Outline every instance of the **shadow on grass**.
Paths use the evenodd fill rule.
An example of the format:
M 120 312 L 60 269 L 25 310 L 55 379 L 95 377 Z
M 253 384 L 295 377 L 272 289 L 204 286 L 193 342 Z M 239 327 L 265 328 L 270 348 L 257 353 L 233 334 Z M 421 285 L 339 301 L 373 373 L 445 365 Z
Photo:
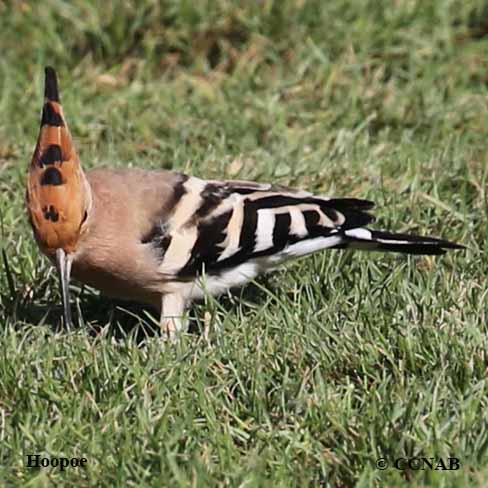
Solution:
M 103 333 L 117 340 L 122 340 L 129 335 L 139 344 L 148 338 L 158 336 L 160 332 L 158 325 L 159 316 L 156 310 L 134 302 L 129 302 L 111 299 L 98 294 L 92 290 L 78 289 L 74 288 L 71 292 L 71 306 L 73 321 L 73 329 L 85 328 L 91 337 L 96 337 Z M 0 306 L 4 311 L 4 315 L 10 317 L 17 327 L 27 326 L 31 324 L 47 326 L 53 330 L 59 332 L 68 331 L 63 322 L 60 298 L 51 295 L 48 299 L 37 297 L 17 300 L 13 301 L 3 295 L 0 299 Z
M 151 307 L 135 302 L 112 299 L 99 294 L 95 289 L 79 285 L 71 285 L 71 308 L 73 317 L 74 329 L 83 327 L 87 329 L 90 336 L 95 337 L 104 333 L 118 341 L 130 336 L 139 344 L 148 338 L 160 336 L 158 311 Z M 54 285 L 48 276 L 39 283 L 20 292 L 0 295 L 0 308 L 3 316 L 15 323 L 17 328 L 32 324 L 47 326 L 56 331 L 68 330 L 63 326 L 61 301 L 59 296 L 53 293 Z M 264 302 L 267 294 L 263 288 L 274 289 L 268 277 L 262 277 L 260 287 L 252 283 L 241 289 L 233 290 L 232 294 L 218 297 L 219 307 L 224 314 L 231 313 L 241 302 L 253 308 Z M 203 302 L 196 302 L 189 312 L 190 323 L 188 333 L 200 335 L 203 329 Z

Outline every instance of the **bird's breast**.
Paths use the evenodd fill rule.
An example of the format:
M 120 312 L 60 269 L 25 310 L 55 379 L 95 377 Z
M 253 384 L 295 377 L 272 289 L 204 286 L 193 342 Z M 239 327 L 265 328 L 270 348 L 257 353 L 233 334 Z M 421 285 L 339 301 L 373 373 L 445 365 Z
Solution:
M 72 267 L 72 274 L 74 278 L 99 290 L 105 295 L 116 298 L 139 301 L 159 306 L 160 297 L 165 284 L 158 270 L 157 262 L 146 250 L 143 245 L 136 242 L 130 243 L 108 238 L 100 239 L 91 238 L 80 246 L 74 255 Z

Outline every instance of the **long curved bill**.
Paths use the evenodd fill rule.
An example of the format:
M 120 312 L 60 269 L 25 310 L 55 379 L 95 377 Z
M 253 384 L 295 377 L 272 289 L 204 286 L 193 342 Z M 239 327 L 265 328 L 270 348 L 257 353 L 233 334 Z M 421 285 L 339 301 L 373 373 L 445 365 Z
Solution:
M 72 322 L 69 294 L 69 286 L 71 269 L 72 259 L 63 249 L 59 248 L 56 251 L 56 262 L 61 288 L 64 324 L 66 328 L 71 328 Z

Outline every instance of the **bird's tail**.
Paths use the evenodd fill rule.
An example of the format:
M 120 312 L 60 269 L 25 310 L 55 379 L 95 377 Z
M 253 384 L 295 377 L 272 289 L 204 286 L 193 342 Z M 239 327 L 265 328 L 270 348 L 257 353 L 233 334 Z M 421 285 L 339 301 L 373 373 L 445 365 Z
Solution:
M 435 238 L 416 235 L 373 230 L 366 228 L 357 228 L 344 231 L 344 241 L 336 247 L 369 250 L 373 250 L 421 255 L 440 255 L 445 254 L 448 249 L 464 249 L 464 246 L 450 241 Z

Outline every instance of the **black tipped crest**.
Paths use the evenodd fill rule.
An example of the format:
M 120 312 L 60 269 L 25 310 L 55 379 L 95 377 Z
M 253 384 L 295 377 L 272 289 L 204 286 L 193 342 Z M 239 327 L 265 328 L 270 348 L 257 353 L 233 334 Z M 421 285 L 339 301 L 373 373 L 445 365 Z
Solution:
M 64 122 L 62 116 L 54 110 L 52 105 L 49 101 L 44 105 L 43 109 L 41 123 L 41 127 L 45 125 L 53 126 L 58 127 L 64 127 Z
M 50 101 L 60 102 L 58 89 L 57 76 L 55 71 L 52 67 L 48 66 L 45 69 L 45 90 L 44 94 L 46 99 Z
M 54 164 L 56 162 L 63 162 L 62 155 L 62 151 L 60 146 L 56 144 L 51 144 L 44 152 L 41 156 L 39 163 L 41 166 L 46 165 Z
M 60 171 L 56 168 L 52 167 L 48 167 L 50 168 L 47 168 L 42 177 L 40 182 L 42 186 L 49 185 L 58 186 L 63 184 L 62 176 Z
M 53 222 L 57 222 L 59 219 L 59 214 L 56 209 L 53 205 L 48 205 L 50 206 L 46 206 L 43 208 L 44 218 Z

